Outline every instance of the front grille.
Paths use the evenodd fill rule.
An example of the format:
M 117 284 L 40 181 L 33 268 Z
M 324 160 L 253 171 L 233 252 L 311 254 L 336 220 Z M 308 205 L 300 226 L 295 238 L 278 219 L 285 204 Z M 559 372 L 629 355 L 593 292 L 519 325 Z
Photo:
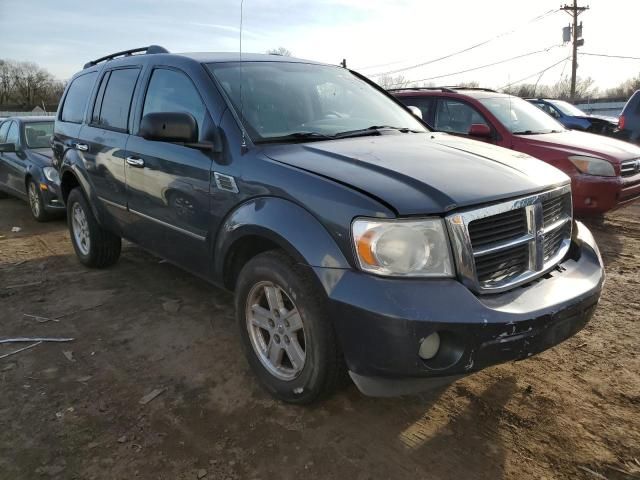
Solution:
M 479 209 L 453 214 L 447 217 L 448 225 L 454 244 L 454 250 L 459 273 L 464 283 L 480 293 L 486 293 L 502 291 L 531 280 L 547 271 L 562 259 L 568 249 L 571 236 L 572 205 L 569 185 L 547 192 Z
M 514 210 L 472 221 L 469 225 L 469 233 L 472 243 L 476 248 L 496 242 L 505 241 L 521 236 L 527 232 L 527 223 L 524 208 L 518 210 Z
M 528 261 L 528 245 L 525 244 L 510 248 L 491 254 L 481 256 L 476 259 L 476 273 L 479 282 L 486 285 L 494 284 L 506 281 L 520 274 L 527 269 Z
M 630 176 L 636 175 L 636 174 L 640 173 L 640 159 L 633 159 L 635 160 L 626 161 L 621 164 L 621 176 L 625 177 Z

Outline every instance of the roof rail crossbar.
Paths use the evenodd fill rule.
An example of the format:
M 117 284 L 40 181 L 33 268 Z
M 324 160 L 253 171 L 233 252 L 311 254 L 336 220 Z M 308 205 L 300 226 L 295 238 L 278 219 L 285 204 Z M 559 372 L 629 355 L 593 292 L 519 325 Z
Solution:
M 84 65 L 83 69 L 89 68 L 96 65 L 101 62 L 106 61 L 112 60 L 119 57 L 125 57 L 140 53 L 149 54 L 170 53 L 167 49 L 161 46 L 155 45 L 151 45 L 149 46 L 143 47 L 117 52 L 88 62 Z

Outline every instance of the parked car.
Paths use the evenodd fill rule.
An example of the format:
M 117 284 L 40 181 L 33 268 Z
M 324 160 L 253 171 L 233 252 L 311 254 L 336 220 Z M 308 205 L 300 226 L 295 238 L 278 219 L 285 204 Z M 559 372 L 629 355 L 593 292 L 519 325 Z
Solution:
M 640 90 L 637 90 L 630 98 L 625 105 L 618 120 L 618 125 L 619 129 L 618 138 L 637 144 L 640 144 Z M 640 171 L 640 163 L 636 166 Z
M 521 98 L 500 93 L 488 89 L 447 87 L 394 90 L 393 94 L 405 104 L 417 107 L 421 110 L 423 119 L 437 130 L 494 144 L 533 156 L 555 166 L 569 175 L 572 181 L 574 211 L 580 216 L 600 215 L 610 210 L 632 202 L 640 197 L 640 170 L 636 169 L 640 155 L 640 148 L 627 142 L 579 131 L 567 130 L 558 122 Z
M 59 196 L 59 177 L 57 169 L 52 166 L 52 154 L 50 142 L 53 131 L 54 121 L 53 117 L 24 116 L 26 117 L 11 117 L 0 122 L 0 195 L 11 195 L 28 201 L 33 217 L 38 221 L 45 221 L 56 215 L 64 214 L 65 210 L 64 204 Z
M 603 266 L 593 237 L 581 223 L 572 221 L 569 177 L 558 170 L 526 155 L 445 134 L 434 133 L 391 96 L 364 77 L 340 67 L 272 55 L 232 54 L 170 54 L 161 47 L 155 46 L 118 53 L 90 62 L 70 80 L 59 107 L 53 142 L 73 246 L 81 264 L 102 268 L 116 263 L 124 237 L 216 285 L 234 291 L 238 327 L 249 364 L 265 388 L 277 398 L 294 403 L 308 403 L 332 391 L 342 376 L 344 364 L 361 392 L 372 395 L 394 395 L 434 387 L 497 363 L 526 358 L 569 338 L 587 323 L 599 298 L 603 280 Z
M 600 115 L 595 115 L 586 113 L 570 103 L 563 100 L 536 98 L 538 99 L 526 99 L 531 103 L 550 115 L 568 129 L 584 131 L 591 133 L 609 136 L 616 136 L 618 128 L 618 119 L 615 117 Z

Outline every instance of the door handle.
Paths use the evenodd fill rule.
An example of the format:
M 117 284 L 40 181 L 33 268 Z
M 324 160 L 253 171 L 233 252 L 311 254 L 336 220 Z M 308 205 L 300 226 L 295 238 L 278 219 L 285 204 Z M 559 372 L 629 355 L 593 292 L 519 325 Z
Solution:
M 82 151 L 88 151 L 89 148 L 88 145 L 80 143 L 76 143 L 75 146 L 76 149 Z
M 144 160 L 140 158 L 132 156 L 128 156 L 130 157 L 126 157 L 126 160 L 127 164 L 133 167 L 139 168 L 143 168 L 144 166 Z

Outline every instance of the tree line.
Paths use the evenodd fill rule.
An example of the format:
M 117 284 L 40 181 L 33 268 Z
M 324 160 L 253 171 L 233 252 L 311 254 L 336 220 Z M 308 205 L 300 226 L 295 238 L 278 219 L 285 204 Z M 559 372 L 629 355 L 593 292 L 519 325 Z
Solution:
M 0 59 L 0 110 L 31 110 L 37 106 L 42 108 L 56 106 L 64 90 L 65 82 L 58 80 L 49 72 L 45 69 L 32 62 L 25 62 Z

